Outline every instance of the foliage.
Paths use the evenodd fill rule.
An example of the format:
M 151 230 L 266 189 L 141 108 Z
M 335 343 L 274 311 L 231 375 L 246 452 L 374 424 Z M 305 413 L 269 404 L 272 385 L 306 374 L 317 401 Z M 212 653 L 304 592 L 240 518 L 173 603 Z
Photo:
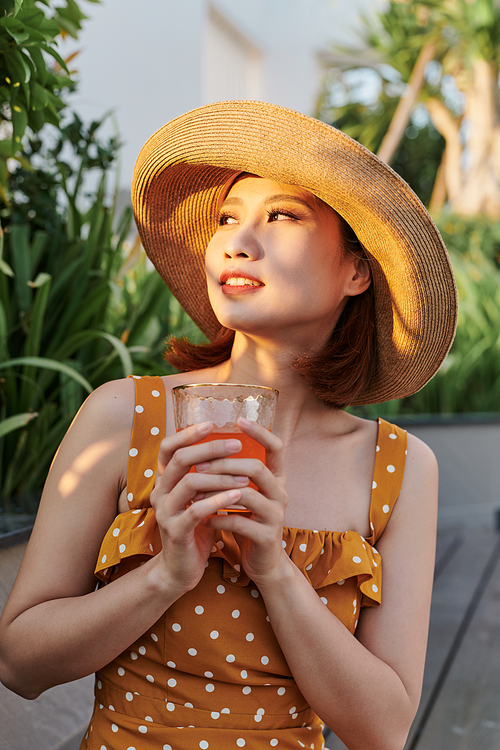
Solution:
M 100 122 L 86 128 L 76 116 L 62 127 L 53 148 L 45 149 L 37 141 L 24 153 L 27 160 L 38 165 L 27 171 L 21 165 L 11 178 L 12 205 L 4 211 L 4 244 L 0 270 L 0 496 L 40 489 L 54 452 L 87 393 L 105 381 L 129 375 L 168 372 L 167 366 L 160 361 L 165 338 L 170 333 L 200 335 L 141 253 L 139 244 L 128 241 L 132 218 L 129 206 L 117 217 L 116 202 L 107 198 L 107 179 L 119 145 L 114 139 L 102 144 L 97 139 Z M 89 192 L 86 186 L 90 172 L 98 175 L 96 187 Z
M 47 123 L 58 124 L 60 111 L 64 106 L 60 96 L 62 90 L 73 88 L 73 83 L 66 64 L 56 50 L 57 37 L 65 33 L 75 37 L 80 29 L 82 20 L 87 18 L 81 11 L 75 0 L 65 0 L 65 5 L 57 8 L 52 7 L 51 0 L 3 0 L 0 6 L 0 192 L 4 200 L 8 202 L 7 185 L 7 159 L 17 154 L 22 148 L 22 139 L 27 127 L 35 134 Z M 50 67 L 50 60 L 56 63 L 56 67 Z M 95 3 L 101 0 L 88 0 Z

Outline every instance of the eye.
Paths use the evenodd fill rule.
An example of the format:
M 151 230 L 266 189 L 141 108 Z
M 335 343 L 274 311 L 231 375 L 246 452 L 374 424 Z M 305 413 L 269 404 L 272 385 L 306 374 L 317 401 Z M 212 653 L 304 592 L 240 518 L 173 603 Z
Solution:
M 231 225 L 237 223 L 237 220 L 235 216 L 231 214 L 225 212 L 221 212 L 218 217 L 218 222 L 219 226 Z
M 271 210 L 268 210 L 268 217 L 270 222 L 273 222 L 285 220 L 296 220 L 298 217 L 289 211 L 282 209 L 275 209 Z

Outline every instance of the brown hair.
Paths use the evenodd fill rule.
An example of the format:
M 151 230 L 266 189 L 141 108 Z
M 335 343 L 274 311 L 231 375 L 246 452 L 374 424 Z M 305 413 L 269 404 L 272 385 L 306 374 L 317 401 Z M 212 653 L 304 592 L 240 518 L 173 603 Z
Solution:
M 354 401 L 357 395 L 368 383 L 372 374 L 375 358 L 375 328 L 373 283 L 363 293 L 349 298 L 325 347 L 318 353 L 311 356 L 297 357 L 292 367 L 301 374 L 307 384 L 320 399 L 333 408 L 344 408 Z M 230 358 L 235 331 L 222 327 L 214 342 L 198 345 L 194 344 L 185 339 L 169 338 L 165 359 L 182 373 L 219 365 Z M 344 258 L 353 257 L 369 263 L 369 256 L 349 224 L 338 214 Z M 324 202 L 316 198 L 317 205 L 332 211 Z

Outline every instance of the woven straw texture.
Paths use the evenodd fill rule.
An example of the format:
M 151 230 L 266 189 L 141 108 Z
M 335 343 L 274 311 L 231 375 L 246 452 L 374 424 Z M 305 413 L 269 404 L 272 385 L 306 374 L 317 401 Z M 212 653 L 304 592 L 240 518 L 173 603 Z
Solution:
M 132 199 L 136 220 L 143 246 L 165 282 L 197 325 L 212 340 L 221 328 L 209 303 L 204 272 L 204 251 L 217 226 L 217 204 L 222 189 L 233 174 L 243 171 L 306 189 L 334 208 L 350 224 L 372 258 L 372 269 L 376 303 L 377 358 L 372 378 L 354 403 L 359 404 L 375 403 L 410 395 L 420 389 L 436 372 L 450 348 L 456 327 L 457 299 L 454 278 L 446 248 L 429 214 L 408 185 L 387 165 L 354 140 L 327 124 L 282 107 L 261 102 L 233 101 L 208 105 L 190 112 L 166 124 L 147 141 L 138 158 L 133 176 Z

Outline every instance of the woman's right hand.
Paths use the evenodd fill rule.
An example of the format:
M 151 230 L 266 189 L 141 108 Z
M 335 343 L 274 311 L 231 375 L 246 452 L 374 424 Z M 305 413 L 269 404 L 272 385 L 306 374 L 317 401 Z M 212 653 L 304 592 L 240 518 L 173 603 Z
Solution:
M 248 485 L 250 479 L 226 474 L 213 474 L 190 472 L 192 465 L 208 462 L 214 459 L 231 456 L 242 449 L 240 440 L 218 440 L 195 444 L 212 433 L 213 425 L 210 421 L 184 429 L 163 439 L 160 446 L 155 486 L 150 498 L 156 517 L 162 541 L 163 549 L 156 559 L 164 584 L 178 589 L 179 596 L 195 587 L 203 575 L 214 541 L 215 531 L 204 524 L 204 520 L 223 508 L 238 502 L 242 496 L 239 489 Z

